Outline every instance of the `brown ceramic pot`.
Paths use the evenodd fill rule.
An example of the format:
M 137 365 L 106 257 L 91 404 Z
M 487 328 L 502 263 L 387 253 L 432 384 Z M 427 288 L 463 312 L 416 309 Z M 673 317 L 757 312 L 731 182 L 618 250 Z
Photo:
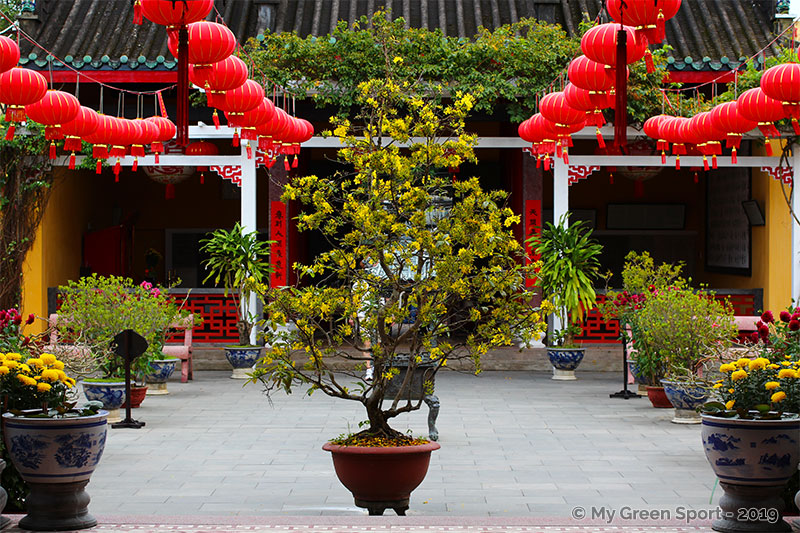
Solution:
M 656 386 L 647 386 L 646 388 L 648 397 L 653 407 L 658 408 L 672 408 L 673 406 L 667 397 L 664 391 L 664 387 Z
M 131 385 L 130 395 L 131 397 L 131 408 L 139 408 L 146 395 L 147 390 L 148 386 L 142 386 L 142 387 Z M 123 409 L 127 407 L 127 399 L 121 408 Z
M 344 446 L 327 443 L 322 448 L 331 452 L 335 471 L 340 481 L 353 495 L 357 506 L 368 509 L 370 515 L 382 515 L 386 508 L 391 508 L 399 515 L 404 515 L 409 503 L 410 493 L 423 481 L 428 469 L 431 452 L 441 447 L 438 443 L 430 442 L 422 445 L 397 447 L 366 447 Z

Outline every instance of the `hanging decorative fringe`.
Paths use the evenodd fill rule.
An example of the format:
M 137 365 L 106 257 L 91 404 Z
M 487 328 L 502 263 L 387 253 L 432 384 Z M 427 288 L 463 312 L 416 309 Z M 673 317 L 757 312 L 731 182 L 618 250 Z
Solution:
M 74 152 L 72 152 L 69 159 L 69 163 L 68 167 L 70 170 L 74 170 L 75 168 L 76 161 L 76 157 Z
M 599 127 L 597 127 L 596 130 L 596 136 L 599 149 L 600 148 L 605 148 L 606 146 L 604 139 L 602 135 Z
M 707 171 L 710 169 L 710 168 L 707 157 L 704 153 L 703 155 L 703 162 L 704 170 Z M 697 174 L 695 172 L 695 178 Z
M 102 162 L 99 158 L 96 163 L 96 174 L 101 174 L 102 170 Z
M 652 55 L 649 49 L 645 52 L 644 60 L 646 65 L 647 73 L 650 74 L 655 72 L 655 68 Z
M 52 160 L 56 159 L 56 146 L 54 141 L 51 141 L 50 145 L 49 146 L 49 159 Z
M 731 156 L 731 160 L 732 164 L 736 164 L 738 163 L 737 152 L 737 148 L 735 147 L 732 148 Z
M 717 158 L 717 154 L 712 154 L 712 169 L 717 169 L 718 167 Z
M 298 158 L 296 154 L 293 160 L 291 167 L 293 168 L 297 168 L 298 166 Z M 456 167 L 456 171 L 457 173 L 457 169 Z
M 141 0 L 137 0 L 134 2 L 133 11 L 134 11 L 133 16 L 133 23 L 136 25 L 141 25 L 143 21 L 143 17 L 142 10 Z
M 249 142 L 248 141 L 246 145 L 247 159 L 252 159 L 252 150 L 251 146 Z
M 696 185 L 699 181 L 698 173 L 696 170 L 693 175 L 693 180 Z
M 135 172 L 138 170 L 138 158 L 135 158 L 132 167 L 132 171 Z
M 290 169 L 290 165 L 288 156 L 284 156 L 284 167 L 286 171 L 289 171 Z
M 119 176 L 121 165 L 120 160 L 121 159 L 117 158 L 113 171 L 115 176 L 115 182 L 119 182 Z
M 220 128 L 220 122 L 218 113 L 216 109 L 215 109 L 212 116 L 213 122 L 215 126 L 215 129 L 219 130 Z
M 205 172 L 201 171 L 200 176 L 200 184 L 203 185 L 205 180 L 204 179 L 204 173 Z
M 14 138 L 15 130 L 15 124 L 11 123 L 9 126 L 5 136 L 5 140 L 11 140 Z
M 239 135 L 238 130 L 235 130 L 232 140 L 232 146 L 235 147 L 239 147 L 240 145 L 240 139 Z

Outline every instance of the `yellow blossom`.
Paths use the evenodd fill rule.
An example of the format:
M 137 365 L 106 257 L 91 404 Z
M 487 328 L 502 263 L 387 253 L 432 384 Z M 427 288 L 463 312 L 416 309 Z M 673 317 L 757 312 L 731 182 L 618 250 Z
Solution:
M 736 391 L 735 390 L 734 388 L 730 388 L 729 390 L 728 388 L 728 392 L 731 394 L 732 394 Z
M 763 369 L 769 364 L 769 360 L 764 358 L 758 358 L 749 362 L 749 368 L 751 371 Z
M 735 400 L 731 400 L 727 402 L 726 401 L 725 407 L 726 405 L 726 409 L 732 409 L 735 402 Z
M 37 358 L 29 358 L 26 362 L 26 364 L 30 367 L 40 368 L 44 366 L 43 362 L 41 359 Z
M 786 368 L 785 369 L 781 369 L 778 373 L 778 378 L 796 378 L 797 374 L 795 370 Z
M 727 364 L 722 364 L 719 369 L 719 371 L 725 373 L 730 372 L 736 369 L 736 367 L 734 364 L 726 363 Z
M 731 379 L 734 381 L 738 381 L 738 380 L 746 378 L 748 375 L 746 371 L 742 369 L 739 369 L 731 374 Z
M 52 365 L 57 362 L 57 358 L 52 354 L 47 353 L 43 353 L 40 357 L 41 361 L 46 365 Z
M 768 381 L 770 382 L 765 383 L 765 389 L 768 390 L 773 390 L 779 387 L 781 385 L 777 382 L 773 381 Z
M 43 370 L 41 375 L 42 379 L 48 381 L 52 382 L 59 381 L 59 371 L 52 369 Z
M 776 403 L 781 401 L 785 399 L 786 397 L 786 393 L 782 391 L 781 391 L 774 393 L 771 397 L 771 402 Z
M 17 361 L 21 360 L 21 355 L 18 353 L 7 353 L 5 357 L 13 361 Z
M 736 365 L 740 368 L 748 367 L 751 361 L 749 358 L 740 358 L 736 363 Z
M 19 365 L 19 363 L 17 361 L 13 360 L 8 360 L 5 362 L 5 366 L 6 366 L 10 369 L 14 369 L 18 367 Z
M 25 373 L 30 373 L 32 370 L 30 366 L 25 363 L 20 363 L 19 366 L 20 371 L 27 372 Z
M 723 385 L 722 383 L 718 383 L 712 386 L 713 389 L 720 389 Z
M 63 370 L 65 366 L 63 362 L 57 360 L 52 364 L 52 368 L 59 370 Z
M 50 384 L 41 382 L 43 383 L 37 383 L 37 390 L 40 392 L 46 392 L 50 390 L 52 388 Z

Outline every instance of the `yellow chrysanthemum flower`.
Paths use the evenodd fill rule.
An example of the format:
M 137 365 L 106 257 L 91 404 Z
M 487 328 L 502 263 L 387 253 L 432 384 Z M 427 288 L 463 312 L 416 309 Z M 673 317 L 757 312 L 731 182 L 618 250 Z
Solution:
M 57 363 L 57 358 L 52 354 L 47 353 L 43 353 L 40 357 L 41 361 L 46 365 L 53 365 L 56 361 Z
M 728 392 L 731 394 L 732 394 L 736 391 L 735 390 L 734 388 L 730 388 L 729 390 L 728 388 Z
M 63 370 L 65 366 L 63 362 L 56 360 L 51 366 L 56 369 L 59 370 Z
M 727 364 L 722 364 L 719 369 L 719 371 L 725 373 L 730 372 L 736 369 L 736 367 L 734 364 L 726 363 Z
M 774 393 L 771 397 L 771 401 L 774 403 L 780 402 L 786 398 L 786 393 L 782 391 L 781 391 Z
M 778 373 L 778 378 L 796 378 L 797 374 L 795 370 L 786 368 L 787 369 L 781 369 Z
M 769 368 L 774 370 L 775 369 L 779 369 L 780 367 L 780 365 L 776 364 L 771 364 L 770 363 Z
M 65 381 L 66 385 L 70 388 L 74 387 L 76 383 L 76 381 L 72 378 L 67 377 Z
M 0 365 L 0 375 L 5 375 L 9 373 L 10 371 L 11 370 L 7 367 L 9 366 L 2 365 L 1 367 Z
M 17 361 L 21 360 L 21 355 L 17 353 L 7 353 L 6 355 L 6 359 L 9 359 L 13 361 Z
M 54 369 L 54 371 L 58 373 L 58 380 L 65 383 L 68 378 L 67 374 L 62 370 Z
M 28 373 L 32 372 L 32 370 L 30 366 L 28 364 L 24 363 L 20 363 L 19 366 L 20 371 L 22 371 Z
M 38 358 L 29 358 L 26 362 L 26 364 L 30 367 L 41 368 L 45 365 L 44 364 L 42 360 Z
M 6 366 L 10 369 L 14 369 L 18 367 L 19 365 L 19 363 L 17 361 L 13 360 L 8 360 L 5 362 L 5 366 Z
M 740 358 L 736 363 L 736 365 L 740 368 L 748 367 L 751 361 L 749 358 Z
M 731 374 L 731 378 L 733 381 L 737 381 L 745 378 L 749 375 L 748 374 L 744 369 L 739 369 Z
M 41 378 L 47 381 L 54 382 L 59 381 L 60 376 L 58 371 L 54 369 L 46 369 L 42 371 Z
M 764 358 L 759 358 L 752 360 L 749 364 L 749 368 L 751 371 L 763 369 L 770 363 L 768 359 Z
M 37 390 L 40 392 L 46 392 L 50 391 L 52 387 L 50 384 L 41 382 L 37 384 Z
M 17 379 L 23 384 L 27 386 L 36 386 L 37 384 L 36 380 L 22 374 L 18 374 Z
M 713 389 L 720 389 L 723 385 L 722 383 L 718 383 L 712 386 Z
M 726 405 L 726 409 L 732 409 L 734 405 L 735 401 L 736 400 L 731 400 L 727 402 L 726 401 L 725 407 Z
M 765 383 L 765 389 L 768 390 L 773 390 L 779 387 L 781 385 L 777 382 L 773 381 L 768 381 L 770 382 Z

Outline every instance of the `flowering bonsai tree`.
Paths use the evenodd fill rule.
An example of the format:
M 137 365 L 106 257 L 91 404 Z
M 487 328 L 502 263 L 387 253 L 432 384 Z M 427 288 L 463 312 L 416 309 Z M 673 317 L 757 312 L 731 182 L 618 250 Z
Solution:
M 363 111 L 352 121 L 334 117 L 332 134 L 344 145 L 338 152 L 344 168 L 330 177 L 311 176 L 295 178 L 284 189 L 283 201 L 298 200 L 304 207 L 297 220 L 300 231 L 314 231 L 328 242 L 330 248 L 308 264 L 297 266 L 302 283 L 293 287 L 274 288 L 267 293 L 269 326 L 266 333 L 271 347 L 252 373 L 252 380 L 261 382 L 268 393 L 279 387 L 287 392 L 300 383 L 334 397 L 361 403 L 367 411 L 367 428 L 342 443 L 408 441 L 408 437 L 389 426 L 391 418 L 420 408 L 422 400 L 407 400 L 413 370 L 425 361 L 428 366 L 427 380 L 450 361 L 464 359 L 472 361 L 479 372 L 481 356 L 494 346 L 510 344 L 515 337 L 529 340 L 544 329 L 541 315 L 531 304 L 532 295 L 525 287 L 526 276 L 532 273 L 532 266 L 524 266 L 524 251 L 511 230 L 520 218 L 504 205 L 507 193 L 483 190 L 476 178 L 457 179 L 446 171 L 473 159 L 474 136 L 464 133 L 464 119 L 474 103 L 471 95 L 455 93 L 450 104 L 440 103 L 441 87 L 428 87 L 425 95 L 390 77 L 364 82 L 358 87 Z M 398 362 L 409 368 L 394 398 L 386 398 L 390 380 L 399 375 Z M 361 378 L 364 361 L 362 352 L 370 353 L 375 377 L 369 382 Z M 333 365 L 348 360 L 352 369 L 336 375 Z

